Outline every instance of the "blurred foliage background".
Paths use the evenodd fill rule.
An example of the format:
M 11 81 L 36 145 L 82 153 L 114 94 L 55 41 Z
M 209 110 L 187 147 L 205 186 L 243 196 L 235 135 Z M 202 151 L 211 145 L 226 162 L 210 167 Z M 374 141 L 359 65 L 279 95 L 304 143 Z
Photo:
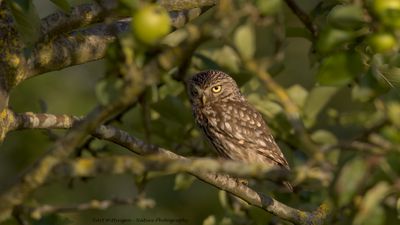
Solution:
M 199 70 L 218 69 L 231 74 L 240 85 L 243 92 L 264 116 L 293 169 L 293 183 L 301 190 L 295 194 L 280 193 L 271 188 L 271 184 L 259 181 L 256 186 L 291 207 L 312 210 L 328 200 L 334 207 L 331 224 L 379 225 L 384 224 L 398 224 L 400 220 L 400 131 L 400 58 L 398 53 L 400 30 L 400 1 L 394 0 L 359 1 L 355 0 L 307 0 L 295 1 L 307 16 L 307 20 L 313 27 L 311 32 L 283 0 L 253 1 L 224 1 L 192 22 L 194 26 L 210 26 L 221 39 L 211 39 L 201 45 L 192 55 L 192 62 L 187 71 L 188 76 Z M 115 218 L 131 220 L 124 224 L 146 224 L 136 220 L 146 218 L 184 218 L 187 224 L 288 224 L 259 209 L 250 206 L 244 214 L 228 208 L 219 190 L 183 174 L 157 175 L 145 184 L 145 197 L 154 200 L 155 205 L 147 209 L 142 205 L 118 206 L 105 210 L 80 211 L 46 216 L 34 224 L 104 224 L 95 218 Z M 185 156 L 216 156 L 194 125 L 184 86 L 180 79 L 174 79 L 175 69 L 162 74 L 161 85 L 149 88 L 139 104 L 131 108 L 113 123 L 133 135 Z M 10 107 L 17 112 L 46 112 L 55 114 L 84 115 L 102 98 L 102 90 L 99 86 L 110 65 L 110 58 L 53 72 L 24 81 L 11 92 Z M 124 198 L 139 195 L 134 176 L 127 175 L 103 175 L 92 178 L 53 181 L 36 190 L 30 200 L 33 205 L 53 204 L 58 205 L 85 202 L 95 199 Z M 64 131 L 26 130 L 10 133 L 0 147 L 0 190 L 4 190 L 17 175 L 40 157 L 57 136 L 63 135 Z M 314 160 L 307 153 L 300 137 L 288 119 L 278 96 L 264 86 L 257 76 L 246 70 L 243 61 L 248 60 L 264 60 L 273 79 L 282 86 L 299 110 L 301 121 L 305 128 L 304 132 L 323 155 L 323 162 Z M 103 156 L 132 153 L 112 143 L 93 139 L 72 157 L 84 155 Z M 57 1 L 38 1 L 33 1 L 39 16 L 43 17 L 57 10 Z M 163 44 L 173 46 L 186 38 L 184 29 L 177 29 L 163 40 Z M 85 2 L 76 0 L 67 2 L 72 6 Z M 4 224 L 16 224 L 13 219 Z

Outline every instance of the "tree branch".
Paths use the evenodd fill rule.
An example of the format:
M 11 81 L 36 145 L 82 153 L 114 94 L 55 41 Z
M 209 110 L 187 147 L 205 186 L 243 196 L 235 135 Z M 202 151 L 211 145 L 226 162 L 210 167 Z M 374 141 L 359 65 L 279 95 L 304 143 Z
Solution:
M 141 200 L 137 198 L 115 198 L 107 200 L 92 200 L 88 202 L 77 204 L 61 206 L 47 205 L 43 205 L 38 207 L 34 207 L 24 206 L 20 207 L 19 213 L 23 213 L 29 215 L 35 219 L 40 219 L 44 215 L 54 213 L 58 213 L 69 212 L 89 210 L 93 209 L 104 210 L 111 207 L 115 206 L 124 205 L 132 205 L 137 203 Z
M 74 149 L 84 141 L 88 133 L 91 133 L 98 125 L 106 121 L 108 118 L 122 110 L 133 102 L 137 100 L 137 98 L 145 88 L 145 79 L 141 72 L 134 70 L 134 64 L 133 63 L 125 66 L 129 67 L 129 74 L 125 74 L 126 79 L 131 79 L 129 83 L 127 81 L 122 89 L 120 97 L 111 103 L 105 106 L 101 105 L 97 106 L 81 121 L 72 128 L 66 135 L 55 142 L 53 146 L 49 149 L 43 157 L 36 161 L 36 163 L 29 168 L 11 187 L 0 194 L 0 222 L 3 221 L 10 216 L 14 206 L 21 204 L 28 195 L 34 190 L 43 184 L 53 167 L 62 161 L 66 159 L 69 154 L 73 152 Z
M 158 74 L 163 70 L 167 71 L 173 68 L 181 63 L 193 50 L 193 46 L 197 46 L 205 39 L 201 34 L 199 30 L 196 26 L 194 26 L 187 29 L 186 30 L 189 38 L 176 47 L 168 48 L 161 52 L 150 61 L 143 69 L 143 74 L 149 74 L 147 75 Z M 7 108 L 0 112 L 0 142 L 2 142 L 8 131 L 16 129 L 21 125 L 18 125 L 15 120 L 22 118 L 14 116 L 14 112 Z M 48 117 L 46 118 L 50 121 L 46 121 L 45 123 L 49 123 L 52 119 Z M 34 123 L 35 118 L 30 118 L 33 120 L 29 122 Z M 150 80 L 152 76 L 145 76 Z M 50 67 L 55 65 L 48 64 L 46 65 Z M 29 117 L 28 113 L 23 116 Z M 57 62 L 63 60 L 57 59 Z M 23 121 L 27 122 L 28 118 Z M 67 53 L 65 57 L 69 57 Z M 34 124 L 31 126 L 35 126 Z M 45 54 L 46 52 L 42 53 Z
M 135 175 L 141 175 L 146 172 L 151 171 L 160 171 L 170 173 L 178 173 L 182 172 L 195 173 L 219 173 L 228 174 L 236 177 L 240 177 L 262 179 L 267 179 L 275 181 L 280 181 L 288 177 L 289 173 L 288 171 L 272 165 L 256 163 L 254 164 L 248 164 L 240 162 L 228 160 L 218 160 L 207 158 L 187 158 L 179 156 L 179 159 L 173 159 L 160 155 L 156 154 L 139 158 L 134 156 L 113 156 L 101 158 L 87 157 L 82 157 L 78 159 L 65 161 L 61 163 L 54 168 L 52 176 L 56 178 L 63 177 L 79 177 L 96 176 L 103 173 L 112 174 L 131 173 Z
M 21 70 L 19 67 L 20 64 L 23 64 L 24 60 L 22 56 L 21 48 L 22 44 L 12 15 L 5 1 L 0 1 L 0 50 L 1 48 L 0 55 L 0 113 L 4 113 L 3 109 L 5 109 L 8 105 L 9 97 L 9 93 L 14 85 L 18 82 L 19 76 L 21 74 Z
M 104 171 L 111 173 L 117 173 L 135 171 L 139 174 L 143 172 L 143 167 L 146 170 L 161 170 L 172 173 L 183 172 L 192 172 L 196 171 L 217 173 L 215 172 L 226 173 L 239 177 L 250 177 L 260 179 L 267 179 L 277 181 L 287 179 L 289 174 L 287 170 L 283 170 L 271 165 L 255 163 L 251 165 L 229 160 L 216 160 L 204 158 L 196 159 L 189 159 L 181 157 L 177 160 L 160 156 L 153 156 L 150 158 L 143 158 L 140 160 L 134 157 L 119 157 L 117 156 L 104 159 L 90 158 L 84 158 L 85 165 L 91 165 L 91 169 L 87 168 L 85 174 L 76 174 L 72 171 L 83 171 L 77 168 L 84 163 L 80 161 L 69 161 L 60 165 L 61 171 L 67 171 L 67 174 L 57 174 L 64 176 L 93 176 Z M 15 116 L 14 130 L 31 129 L 69 129 L 73 127 L 82 120 L 82 118 L 64 115 L 21 113 Z M 94 136 L 104 139 L 104 130 L 112 130 L 116 133 L 121 132 L 115 127 L 102 125 L 93 132 Z M 127 167 L 123 169 L 120 167 L 123 171 L 114 171 L 115 165 L 122 162 Z M 104 165 L 108 165 L 106 170 Z
M 389 124 L 389 120 L 387 118 L 383 118 L 383 119 L 379 121 L 373 125 L 367 128 L 359 134 L 356 136 L 348 140 L 342 140 L 337 143 L 332 145 L 328 145 L 321 149 L 322 152 L 328 152 L 335 149 L 350 150 L 365 151 L 377 154 L 378 153 L 382 154 L 391 148 L 385 148 L 381 145 L 378 145 L 372 141 L 368 142 L 368 139 L 370 139 L 372 135 L 378 133 L 380 129 L 384 127 Z
M 42 42 L 56 35 L 60 35 L 64 33 L 69 32 L 74 29 L 86 26 L 102 20 L 106 17 L 112 14 L 113 10 L 117 9 L 118 1 L 114 0 L 100 0 L 93 3 L 87 3 L 73 7 L 72 8 L 70 13 L 66 13 L 60 10 L 42 19 L 41 18 L 40 37 L 38 42 Z
M 61 69 L 69 66 L 81 64 L 103 58 L 105 55 L 108 44 L 115 40 L 117 35 L 128 30 L 130 21 L 128 20 L 123 20 L 108 24 L 99 24 L 89 28 L 82 30 L 75 31 L 69 34 L 56 38 L 49 42 L 37 45 L 33 50 L 26 66 L 26 78 L 47 72 Z
M 241 198 L 250 204 L 263 209 L 281 218 L 292 222 L 296 224 L 322 224 L 328 214 L 329 210 L 326 205 L 321 205 L 315 212 L 307 212 L 292 208 L 270 197 L 255 191 L 247 186 L 242 184 L 235 179 L 225 175 L 220 175 L 213 173 L 207 173 L 203 171 L 195 171 L 188 171 L 201 180 L 214 186 L 222 190 L 224 190 Z M 141 140 L 134 137 L 123 131 L 111 126 L 101 126 L 92 133 L 92 135 L 98 138 L 110 141 L 126 148 L 140 155 L 146 155 L 154 153 L 158 153 L 162 157 L 174 160 L 179 159 L 187 159 L 165 149 L 153 145 L 147 144 Z M 64 115 L 59 118 L 63 118 L 68 121 L 74 121 L 74 117 L 68 118 Z M 42 115 L 37 118 L 42 118 L 42 121 L 46 121 Z M 60 120 L 57 124 L 63 124 Z M 53 116 L 54 119 L 57 116 Z M 38 124 L 44 124 L 39 122 Z M 120 165 L 124 165 L 122 162 Z
M 13 207 L 23 202 L 23 201 L 30 193 L 44 182 L 52 168 L 57 164 L 68 156 L 70 152 L 84 140 L 87 133 L 93 130 L 97 124 L 103 122 L 109 115 L 114 113 L 115 109 L 115 104 L 111 107 L 96 107 L 87 118 L 87 119 L 56 142 L 46 155 L 38 161 L 25 173 L 21 177 L 17 182 L 13 184 L 11 188 L 7 189 L 6 192 L 0 194 L 0 200 L 2 203 L 0 206 L 0 221 L 2 221 L 10 216 Z
M 178 65 L 182 60 L 182 56 L 186 55 L 187 51 L 191 50 L 190 46 L 198 41 L 199 35 L 195 35 L 183 42 L 178 47 L 168 48 L 161 52 L 139 70 L 136 66 L 133 57 L 124 57 L 124 63 L 119 70 L 123 73 L 124 85 L 121 89 L 117 99 L 114 100 L 106 105 L 102 105 L 95 107 L 89 115 L 82 121 L 76 124 L 63 138 L 59 139 L 47 153 L 40 159 L 8 189 L 4 193 L 0 193 L 0 223 L 10 216 L 14 206 L 21 204 L 26 197 L 43 183 L 54 166 L 65 159 L 76 147 L 83 142 L 89 132 L 90 133 L 98 126 L 114 115 L 124 110 L 127 106 L 132 105 L 147 86 L 154 84 L 158 81 L 158 76 L 163 69 L 168 70 Z M 129 46 L 125 46 L 122 53 L 131 56 L 133 51 Z M 111 138 L 116 137 L 111 133 L 106 133 L 104 138 Z M 15 116 L 12 112 L 7 111 L 7 115 Z M 9 125 L 8 129 L 18 127 L 18 125 L 13 126 Z M 160 58 L 164 58 L 164 63 L 159 62 Z
M 124 19 L 108 24 L 100 24 L 84 29 L 75 31 L 58 37 L 46 43 L 40 44 L 33 49 L 32 54 L 27 61 L 25 68 L 25 79 L 43 73 L 61 69 L 69 66 L 81 64 L 95 60 L 102 59 L 105 55 L 108 44 L 115 40 L 118 34 L 125 32 L 129 29 L 130 19 Z M 203 9 L 195 8 L 196 9 L 185 10 L 177 12 L 171 12 L 170 14 L 174 27 L 181 27 L 188 22 L 202 14 L 207 8 Z
M 313 23 L 310 17 L 299 7 L 295 1 L 296 0 L 285 0 L 285 1 L 288 6 L 292 11 L 300 20 L 311 33 L 312 37 L 315 38 L 317 37 L 318 33 L 318 31 L 316 27 Z
M 75 29 L 84 27 L 103 20 L 113 15 L 113 11 L 117 9 L 119 4 L 117 0 L 99 0 L 94 3 L 86 3 L 72 8 L 71 12 L 67 14 L 63 11 L 58 11 L 46 17 L 41 20 L 41 37 L 39 41 L 47 39 L 57 34 L 70 32 Z M 189 1 L 164 0 L 157 2 L 171 12 L 170 13 L 174 28 L 175 27 L 180 27 L 195 17 L 199 16 L 198 12 L 205 10 L 217 3 L 217 0 Z M 122 16 L 115 15 L 116 18 Z
M 213 6 L 216 4 L 217 4 L 218 0 L 158 0 L 158 3 L 168 10 L 169 11 L 178 11 L 196 8 L 208 7 Z

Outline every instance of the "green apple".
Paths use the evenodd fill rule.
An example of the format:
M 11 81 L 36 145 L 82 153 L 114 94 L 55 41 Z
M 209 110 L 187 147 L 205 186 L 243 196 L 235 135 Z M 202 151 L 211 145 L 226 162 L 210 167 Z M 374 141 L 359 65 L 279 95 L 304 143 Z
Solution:
M 374 52 L 379 53 L 383 53 L 391 51 L 395 49 L 397 45 L 397 41 L 394 35 L 390 33 L 386 32 L 384 32 L 380 33 L 372 34 L 368 39 L 368 43 L 371 47 Z
M 372 5 L 372 10 L 384 25 L 395 28 L 400 28 L 400 0 L 373 0 Z
M 171 28 L 171 20 L 168 13 L 164 8 L 159 5 L 155 4 L 150 4 L 145 6 L 138 10 L 134 13 L 131 25 L 132 27 L 133 33 L 138 40 L 143 43 L 149 45 L 153 45 L 157 43 L 161 39 L 170 32 Z

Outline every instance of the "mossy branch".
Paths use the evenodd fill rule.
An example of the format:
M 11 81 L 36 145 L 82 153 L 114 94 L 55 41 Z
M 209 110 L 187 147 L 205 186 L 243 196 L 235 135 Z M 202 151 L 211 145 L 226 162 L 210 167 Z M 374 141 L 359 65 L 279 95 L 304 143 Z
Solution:
M 86 63 L 92 61 L 101 59 L 106 55 L 107 45 L 116 39 L 117 35 L 128 30 L 130 21 L 128 20 L 122 20 L 109 24 L 100 24 L 84 29 L 75 31 L 53 39 L 51 41 L 39 44 L 33 49 L 25 67 L 25 79 L 37 75 L 75 65 Z
M 192 51 L 191 45 L 198 42 L 198 35 L 192 39 L 182 42 L 180 46 L 168 48 L 161 52 L 140 69 L 138 69 L 132 57 L 125 57 L 121 71 L 125 71 L 123 76 L 125 80 L 124 85 L 120 92 L 119 97 L 106 105 L 101 105 L 97 106 L 82 120 L 73 125 L 67 134 L 54 143 L 44 156 L 40 159 L 30 168 L 8 189 L 4 193 L 0 193 L 0 222 L 9 217 L 14 207 L 21 204 L 26 197 L 43 183 L 55 165 L 65 160 L 70 153 L 83 142 L 89 133 L 97 133 L 96 127 L 134 103 L 147 86 L 157 83 L 159 74 L 164 70 L 169 70 L 179 64 L 188 51 Z M 26 126 L 37 126 L 37 118 L 27 116 L 33 120 L 21 118 L 10 110 L 6 109 L 1 115 L 5 118 L 11 117 L 6 128 L 1 127 L 0 131 L 5 134 L 11 130 L 16 129 L 26 122 Z M 123 133 L 107 133 L 102 132 L 98 135 L 108 135 L 103 138 L 116 138 L 115 134 L 119 134 L 126 135 Z M 48 126 L 53 123 L 51 119 L 38 123 L 44 126 Z M 122 52 L 131 56 L 131 48 L 127 47 Z M 159 61 L 164 58 L 163 62 Z
M 105 56 L 108 44 L 114 41 L 118 35 L 129 30 L 130 19 L 123 19 L 109 24 L 103 23 L 83 29 L 77 30 L 55 38 L 48 42 L 40 43 L 33 49 L 32 54 L 27 61 L 25 68 L 25 79 L 37 75 L 71 66 L 101 59 Z M 174 27 L 181 27 L 188 22 L 203 13 L 206 9 L 195 8 L 193 9 L 178 11 L 174 11 L 170 12 L 172 23 Z
M 18 213 L 28 215 L 34 219 L 41 219 L 44 215 L 54 213 L 72 212 L 97 209 L 98 210 L 104 210 L 113 206 L 126 205 L 140 204 L 140 201 L 143 201 L 143 199 L 137 198 L 113 198 L 106 200 L 98 200 L 94 199 L 88 202 L 81 203 L 77 204 L 63 205 L 62 206 L 48 205 L 48 204 L 40 206 L 35 207 L 27 206 L 23 206 L 18 209 Z
M 115 40 L 118 35 L 129 29 L 130 18 L 114 21 L 108 24 L 104 21 L 108 16 L 113 16 L 113 12 L 119 2 L 115 0 L 101 0 L 96 3 L 79 5 L 73 8 L 70 15 L 60 11 L 43 18 L 41 22 L 41 32 L 39 40 L 35 45 L 31 53 L 27 58 L 24 52 L 24 45 L 19 39 L 19 35 L 15 28 L 15 23 L 4 1 L 0 3 L 0 19 L 1 23 L 0 27 L 3 32 L 0 32 L 0 46 L 3 50 L 0 54 L 0 112 L 8 106 L 9 93 L 12 88 L 26 79 L 36 75 L 104 58 L 106 52 L 106 48 L 109 43 Z M 172 21 L 174 27 L 181 27 L 188 22 L 200 15 L 213 5 L 218 1 L 199 1 L 195 4 L 184 3 L 170 0 L 161 2 L 170 10 L 170 14 Z M 179 10 L 176 9 L 175 5 L 179 5 Z M 91 25 L 98 22 L 104 22 L 95 25 Z
M 42 42 L 48 40 L 56 35 L 59 36 L 75 29 L 84 27 L 103 20 L 107 17 L 112 15 L 113 11 L 117 8 L 118 4 L 118 0 L 102 0 L 92 3 L 87 3 L 72 7 L 71 11 L 67 13 L 61 10 L 51 14 L 41 19 L 40 34 L 39 41 L 37 42 Z
M 92 135 L 100 139 L 107 140 L 124 147 L 140 155 L 145 155 L 157 153 L 158 156 L 168 160 L 184 160 L 182 161 L 175 161 L 178 163 L 183 162 L 180 166 L 176 167 L 174 172 L 186 171 L 195 176 L 199 179 L 220 189 L 236 195 L 250 204 L 256 206 L 281 218 L 292 222 L 295 224 L 322 224 L 328 214 L 329 210 L 324 204 L 313 212 L 302 211 L 288 206 L 271 197 L 258 192 L 241 183 L 236 179 L 222 174 L 210 173 L 207 171 L 191 169 L 182 165 L 188 165 L 185 160 L 187 159 L 168 150 L 144 142 L 115 127 L 102 125 L 95 130 Z M 33 114 L 26 115 L 20 114 L 19 116 L 24 117 L 28 120 L 25 123 L 20 120 L 20 124 L 25 124 L 22 126 L 15 126 L 22 130 L 24 125 L 28 128 L 32 128 L 32 121 L 35 121 L 37 128 L 63 128 L 63 126 L 73 126 L 76 117 L 69 117 L 65 115 L 60 116 L 40 114 L 36 116 Z M 113 163 L 107 163 L 118 171 L 144 172 L 143 162 L 135 161 L 137 166 L 133 167 L 132 161 L 137 159 L 121 157 L 118 165 L 125 165 L 126 167 L 117 166 Z M 229 167 L 221 165 L 219 169 L 225 172 L 235 172 L 227 169 Z M 90 168 L 97 168 L 91 163 L 81 163 L 81 165 L 91 165 Z M 98 171 L 97 169 L 83 170 L 75 170 L 77 171 Z M 108 164 L 103 162 L 98 164 L 100 169 L 102 165 Z M 152 164 L 155 167 L 164 165 L 161 163 L 156 165 Z M 130 163 L 124 163 L 124 159 L 130 161 Z M 80 163 L 75 164 L 71 164 L 79 167 Z M 103 159 L 112 162 L 112 159 Z M 87 175 L 92 173 L 86 174 L 82 172 L 82 175 Z
M 125 76 L 127 80 L 122 88 L 120 97 L 108 105 L 98 105 L 81 121 L 74 126 L 65 136 L 57 140 L 49 150 L 29 168 L 26 171 L 21 177 L 0 195 L 0 202 L 3 202 L 0 206 L 0 222 L 10 217 L 11 213 L 15 206 L 20 205 L 30 193 L 42 185 L 47 178 L 54 166 L 63 161 L 71 154 L 76 147 L 83 143 L 89 133 L 91 133 L 98 125 L 103 123 L 112 116 L 123 110 L 128 106 L 137 100 L 138 96 L 142 93 L 146 86 L 145 80 L 143 74 L 136 67 L 132 61 L 126 61 L 125 67 L 129 69 Z

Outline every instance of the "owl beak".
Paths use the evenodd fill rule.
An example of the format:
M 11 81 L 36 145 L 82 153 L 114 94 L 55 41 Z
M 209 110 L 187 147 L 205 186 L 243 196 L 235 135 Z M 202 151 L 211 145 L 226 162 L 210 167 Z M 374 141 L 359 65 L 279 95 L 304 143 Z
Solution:
M 207 100 L 206 96 L 204 93 L 201 98 L 202 104 L 205 105 Z

